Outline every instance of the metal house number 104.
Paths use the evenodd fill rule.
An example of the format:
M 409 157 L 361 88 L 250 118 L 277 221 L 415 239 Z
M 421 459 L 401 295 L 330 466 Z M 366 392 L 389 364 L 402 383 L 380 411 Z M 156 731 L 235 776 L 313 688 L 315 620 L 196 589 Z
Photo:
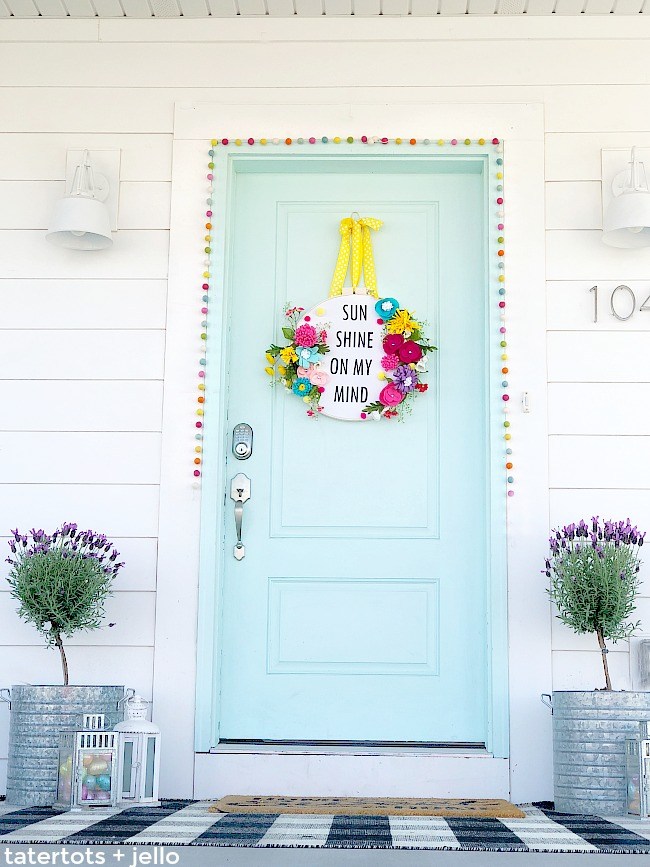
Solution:
M 636 297 L 634 292 L 628 285 L 622 284 L 612 290 L 610 297 L 610 313 L 620 321 L 626 321 L 630 319 L 636 311 Z M 589 290 L 594 295 L 594 323 L 598 322 L 598 297 L 599 287 L 596 285 Z M 627 295 L 631 304 L 627 315 L 622 315 L 619 311 L 623 301 L 621 296 Z M 639 308 L 640 311 L 650 311 L 650 294 Z

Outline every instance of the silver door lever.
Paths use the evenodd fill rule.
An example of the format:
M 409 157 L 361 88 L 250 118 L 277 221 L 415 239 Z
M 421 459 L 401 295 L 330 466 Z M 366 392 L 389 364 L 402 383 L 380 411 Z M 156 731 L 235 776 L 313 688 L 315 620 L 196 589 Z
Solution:
M 244 503 L 250 499 L 251 493 L 251 483 L 249 478 L 243 473 L 239 473 L 232 479 L 230 495 L 235 504 L 234 509 L 235 524 L 237 540 L 233 550 L 234 557 L 238 560 L 242 560 L 245 555 L 245 547 L 242 542 L 242 529 L 243 511 Z

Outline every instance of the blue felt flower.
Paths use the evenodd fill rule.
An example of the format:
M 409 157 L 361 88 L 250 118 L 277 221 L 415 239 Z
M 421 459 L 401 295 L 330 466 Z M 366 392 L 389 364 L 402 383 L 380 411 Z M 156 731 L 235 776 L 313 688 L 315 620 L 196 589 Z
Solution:
M 298 365 L 308 370 L 310 364 L 314 364 L 321 360 L 321 358 L 317 347 L 307 347 L 297 346 L 296 350 L 298 357 Z
M 386 321 L 392 318 L 398 309 L 399 307 L 399 303 L 395 298 L 385 297 L 376 302 L 375 307 L 377 315 Z
M 302 378 L 297 378 L 293 384 L 292 389 L 295 394 L 302 397 L 306 396 L 312 389 L 312 385 L 307 378 L 301 377 Z

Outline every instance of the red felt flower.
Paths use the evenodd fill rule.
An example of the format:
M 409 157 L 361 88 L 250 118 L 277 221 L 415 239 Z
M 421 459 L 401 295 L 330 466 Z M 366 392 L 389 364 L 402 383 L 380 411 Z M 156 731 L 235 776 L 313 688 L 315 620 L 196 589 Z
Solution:
M 416 386 L 417 391 L 420 392 L 426 392 L 428 389 L 428 384 L 418 383 Z
M 401 361 L 405 363 L 414 363 L 420 360 L 422 356 L 422 351 L 419 345 L 413 341 L 408 340 L 402 344 L 397 351 L 397 353 Z
M 379 397 L 380 402 L 385 406 L 391 407 L 399 404 L 402 400 L 404 396 L 391 382 L 381 390 Z
M 399 334 L 389 334 L 384 339 L 382 345 L 386 355 L 393 355 L 398 354 L 398 350 L 405 343 L 403 335 Z

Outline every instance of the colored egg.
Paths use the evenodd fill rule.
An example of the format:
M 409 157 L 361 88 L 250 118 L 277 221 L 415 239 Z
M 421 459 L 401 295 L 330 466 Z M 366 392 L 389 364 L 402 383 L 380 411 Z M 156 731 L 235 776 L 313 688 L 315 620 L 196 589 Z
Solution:
M 83 758 L 83 763 L 84 767 L 87 767 L 91 765 L 95 760 L 95 756 L 92 754 L 86 754 Z
M 90 791 L 96 789 L 96 777 L 88 774 L 83 781 L 86 788 Z
M 110 791 L 98 790 L 94 792 L 94 800 L 100 801 L 101 800 L 110 800 Z
M 107 762 L 103 760 L 96 759 L 89 767 L 89 774 L 96 775 L 104 773 L 107 769 Z
M 97 777 L 97 787 L 101 790 L 106 791 L 110 791 L 111 785 L 111 779 L 109 775 L 104 774 Z

